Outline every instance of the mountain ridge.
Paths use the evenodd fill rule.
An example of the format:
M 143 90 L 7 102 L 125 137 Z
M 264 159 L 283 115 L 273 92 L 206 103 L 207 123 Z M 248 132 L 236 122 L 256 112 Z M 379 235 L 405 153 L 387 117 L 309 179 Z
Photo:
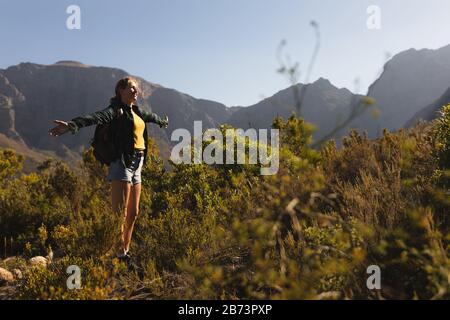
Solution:
M 55 152 L 58 156 L 69 158 L 86 150 L 92 137 L 94 128 L 86 128 L 74 136 L 65 135 L 57 139 L 45 135 L 55 119 L 68 120 L 74 117 L 99 110 L 107 105 L 114 92 L 115 83 L 121 78 L 131 75 L 124 70 L 112 67 L 94 66 L 71 60 L 61 60 L 49 65 L 24 62 L 0 70 L 0 133 L 25 146 L 39 150 Z M 226 123 L 241 128 L 269 128 L 275 116 L 289 117 L 293 112 L 297 113 L 295 92 L 302 95 L 301 116 L 318 127 L 314 139 L 320 139 L 350 115 L 355 103 L 365 96 L 352 93 L 348 88 L 339 88 L 323 76 L 308 84 L 298 83 L 282 89 L 254 104 L 247 106 L 227 106 L 219 102 L 195 97 L 172 88 L 168 88 L 140 77 L 132 75 L 139 83 L 141 94 L 138 104 L 148 111 L 155 112 L 161 116 L 168 115 L 170 120 L 169 130 L 164 130 L 149 124 L 149 132 L 168 156 L 171 129 L 186 128 L 192 132 L 194 120 L 203 121 L 203 128 L 214 128 Z M 404 126 L 424 109 L 433 109 L 432 104 L 439 99 L 450 86 L 450 45 L 435 49 L 408 49 L 394 56 L 384 65 L 382 74 L 369 87 L 367 96 L 374 98 L 381 113 L 379 119 L 373 119 L 368 113 L 355 119 L 334 137 L 342 137 L 352 128 L 368 132 L 371 138 L 377 137 L 383 127 L 393 131 Z
M 392 57 L 385 65 L 382 73 L 378 79 L 369 87 L 367 95 L 376 100 L 376 105 L 380 111 L 380 117 L 372 122 L 370 122 L 367 116 L 363 116 L 359 121 L 368 124 L 369 137 L 375 138 L 380 128 L 386 128 L 390 130 L 396 130 L 400 128 L 416 113 L 425 106 L 427 106 L 443 94 L 450 84 L 450 44 L 440 48 L 434 49 L 409 49 L 401 52 Z

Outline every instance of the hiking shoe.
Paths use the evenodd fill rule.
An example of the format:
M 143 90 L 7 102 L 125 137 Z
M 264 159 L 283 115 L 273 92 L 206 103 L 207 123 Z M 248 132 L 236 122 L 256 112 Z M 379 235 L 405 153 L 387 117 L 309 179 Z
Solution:
M 117 254 L 117 259 L 121 262 L 123 262 L 127 264 L 131 261 L 131 256 L 127 254 L 119 254 L 118 256 Z
M 130 253 L 125 253 L 127 254 L 121 254 L 117 256 L 118 260 L 125 263 L 130 271 L 136 271 L 136 272 L 140 270 L 140 268 L 132 261 L 132 257 Z

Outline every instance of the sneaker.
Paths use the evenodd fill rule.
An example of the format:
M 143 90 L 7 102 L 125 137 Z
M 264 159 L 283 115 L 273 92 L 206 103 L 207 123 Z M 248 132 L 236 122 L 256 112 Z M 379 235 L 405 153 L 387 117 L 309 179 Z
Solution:
M 117 259 L 121 262 L 125 262 L 127 265 L 131 260 L 131 256 L 127 254 L 119 254 L 118 256 L 117 254 Z
M 138 271 L 141 269 L 132 261 L 132 257 L 130 253 L 129 252 L 125 254 L 121 254 L 117 256 L 120 262 L 124 262 L 127 266 L 130 271 Z

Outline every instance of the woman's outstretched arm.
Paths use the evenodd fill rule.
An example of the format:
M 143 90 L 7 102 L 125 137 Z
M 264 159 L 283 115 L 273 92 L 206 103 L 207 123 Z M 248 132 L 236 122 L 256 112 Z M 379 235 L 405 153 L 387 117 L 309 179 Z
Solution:
M 161 127 L 167 128 L 169 123 L 167 115 L 164 120 L 156 114 L 157 113 L 149 112 L 148 112 L 143 109 L 140 109 L 141 114 L 143 118 L 144 122 L 150 122 L 158 124 Z
M 81 128 L 88 126 L 99 124 L 104 124 L 110 122 L 114 117 L 114 110 L 112 106 L 108 106 L 108 107 L 100 111 L 74 118 L 70 121 L 67 122 L 59 120 L 53 121 L 59 125 L 49 130 L 49 134 L 54 136 L 58 136 L 63 134 L 69 131 L 74 134 Z

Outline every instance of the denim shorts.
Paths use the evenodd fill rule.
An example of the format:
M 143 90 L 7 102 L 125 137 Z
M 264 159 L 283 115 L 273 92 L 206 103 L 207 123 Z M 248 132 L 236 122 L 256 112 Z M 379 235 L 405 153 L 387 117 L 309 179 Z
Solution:
M 128 168 L 125 167 L 120 158 L 111 163 L 107 176 L 109 181 L 126 181 L 132 183 L 133 185 L 141 183 L 141 173 L 143 165 L 144 155 L 135 155 L 132 160 L 130 167 Z

